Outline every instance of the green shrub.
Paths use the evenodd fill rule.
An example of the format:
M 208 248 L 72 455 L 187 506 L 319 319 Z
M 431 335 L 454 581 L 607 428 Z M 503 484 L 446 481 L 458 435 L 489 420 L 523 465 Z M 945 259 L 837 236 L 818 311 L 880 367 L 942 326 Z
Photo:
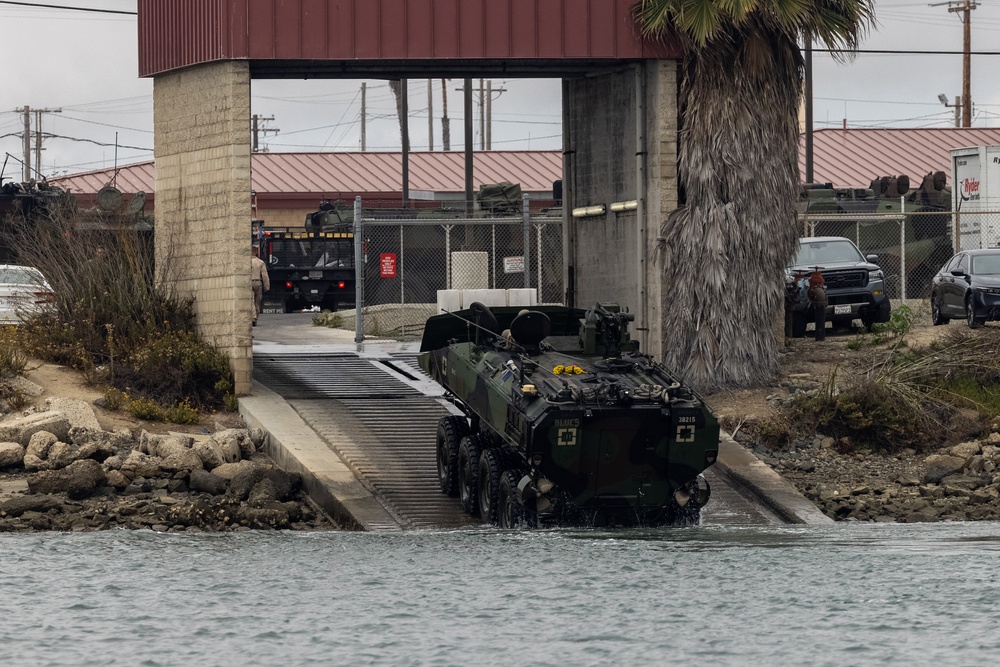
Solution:
M 142 420 L 161 422 L 166 420 L 165 412 L 162 407 L 155 402 L 144 398 L 137 398 L 139 399 L 130 400 L 128 404 L 128 411 L 132 416 Z
M 24 353 L 15 327 L 5 326 L 0 328 L 0 381 L 13 379 L 24 375 L 27 369 L 28 360 Z
M 165 417 L 168 422 L 179 424 L 196 424 L 200 419 L 200 414 L 198 410 L 191 405 L 189 399 L 185 399 L 165 411 Z
M 121 410 L 129 401 L 129 396 L 116 388 L 112 387 L 108 387 L 105 391 L 103 395 L 105 399 L 108 409 L 115 411 Z
M 339 313 L 331 312 L 323 312 L 313 316 L 312 321 L 315 326 L 322 326 L 332 328 L 343 328 L 343 318 Z

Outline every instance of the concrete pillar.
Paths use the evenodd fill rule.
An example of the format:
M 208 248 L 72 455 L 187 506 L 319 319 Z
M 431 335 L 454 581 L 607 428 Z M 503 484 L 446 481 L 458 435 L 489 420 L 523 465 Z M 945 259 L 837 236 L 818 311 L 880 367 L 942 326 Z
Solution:
M 154 136 L 156 175 L 156 258 L 158 279 L 174 287 L 181 296 L 193 296 L 198 331 L 209 342 L 229 356 L 238 395 L 250 394 L 252 370 L 251 291 L 249 282 L 251 201 L 250 104 L 250 75 L 247 61 L 226 61 L 159 75 L 154 80 Z
M 572 269 L 576 307 L 589 308 L 598 302 L 615 302 L 645 316 L 636 321 L 631 334 L 642 341 L 644 351 L 662 359 L 661 305 L 662 277 L 655 251 L 663 220 L 677 205 L 678 62 L 668 60 L 644 61 L 638 76 L 633 68 L 599 76 L 568 80 L 564 91 L 567 96 L 566 155 L 564 194 L 572 208 L 603 204 L 608 208 L 604 216 L 568 219 L 574 244 L 567 248 L 567 263 Z M 635 302 L 639 248 L 644 248 L 646 308 Z M 638 199 L 644 195 L 644 201 L 637 211 L 612 212 L 610 204 Z M 636 117 L 643 119 L 645 138 L 644 146 L 638 146 Z M 645 95 L 645 108 L 637 115 L 637 95 Z M 637 168 L 637 153 L 645 153 L 644 170 Z M 638 174 L 644 171 L 645 188 L 639 188 Z

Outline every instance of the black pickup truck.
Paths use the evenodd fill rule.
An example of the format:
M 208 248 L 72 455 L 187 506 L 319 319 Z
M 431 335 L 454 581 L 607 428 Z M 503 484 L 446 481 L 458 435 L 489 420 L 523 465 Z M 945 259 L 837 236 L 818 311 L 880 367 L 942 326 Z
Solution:
M 868 329 L 875 323 L 888 322 L 891 316 L 891 305 L 885 290 L 884 273 L 877 263 L 878 257 L 874 255 L 865 256 L 850 239 L 842 237 L 810 237 L 800 239 L 798 251 L 792 263 L 786 270 L 786 289 L 794 291 L 796 276 L 806 274 L 818 269 L 823 276 L 828 303 L 826 310 L 826 320 L 832 322 L 834 326 L 850 325 L 854 319 L 860 319 Z M 804 336 L 807 321 L 814 321 L 802 308 L 792 308 L 792 337 Z M 799 304 L 804 304 L 806 299 L 799 299 Z

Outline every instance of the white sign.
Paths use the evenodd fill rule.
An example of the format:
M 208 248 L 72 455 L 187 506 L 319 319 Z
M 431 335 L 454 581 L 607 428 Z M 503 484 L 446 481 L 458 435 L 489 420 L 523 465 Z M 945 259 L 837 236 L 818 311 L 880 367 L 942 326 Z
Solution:
M 515 256 L 513 257 L 505 257 L 503 261 L 504 265 L 504 273 L 510 274 L 515 273 L 524 273 L 524 260 L 523 256 Z

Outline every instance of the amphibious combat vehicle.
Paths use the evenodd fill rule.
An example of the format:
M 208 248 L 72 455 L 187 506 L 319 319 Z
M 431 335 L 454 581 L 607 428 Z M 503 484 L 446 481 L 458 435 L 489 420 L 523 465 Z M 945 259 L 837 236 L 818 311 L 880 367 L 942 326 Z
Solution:
M 431 317 L 426 324 L 418 363 L 442 387 L 465 416 L 447 416 L 439 422 L 436 441 L 438 475 L 442 492 L 459 497 L 467 513 L 505 528 L 544 525 L 628 526 L 685 525 L 696 523 L 711 491 L 701 473 L 717 459 L 720 426 L 702 400 L 666 368 L 638 351 L 638 342 L 629 338 L 628 325 L 634 316 L 609 303 L 586 310 L 554 306 L 490 308 L 474 302 L 468 309 Z

